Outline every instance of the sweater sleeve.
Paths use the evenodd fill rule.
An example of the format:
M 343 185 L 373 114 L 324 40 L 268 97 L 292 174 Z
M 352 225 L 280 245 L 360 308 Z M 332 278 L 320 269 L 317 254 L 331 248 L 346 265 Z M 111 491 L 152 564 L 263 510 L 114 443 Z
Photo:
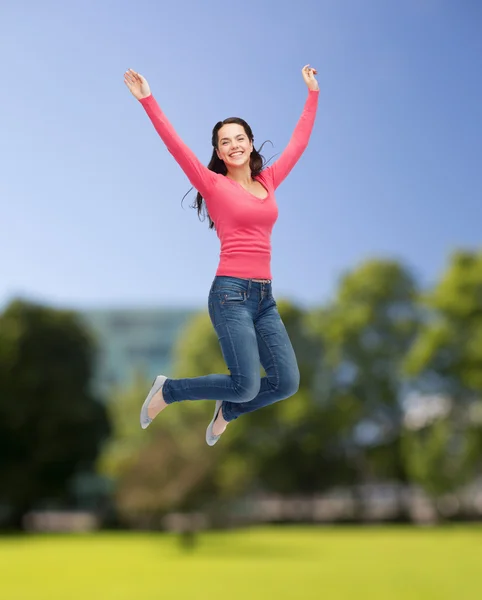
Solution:
M 162 111 L 152 94 L 140 100 L 140 102 L 144 108 L 154 127 L 169 151 L 184 172 L 195 189 L 199 191 L 203 196 L 210 190 L 215 183 L 216 175 L 200 162 L 193 152 L 186 145 L 181 139 Z
M 302 155 L 308 144 L 315 120 L 317 110 L 319 91 L 309 90 L 308 94 L 302 114 L 296 126 L 289 142 L 279 158 L 270 166 L 263 171 L 266 177 L 270 177 L 275 190 L 287 176 Z

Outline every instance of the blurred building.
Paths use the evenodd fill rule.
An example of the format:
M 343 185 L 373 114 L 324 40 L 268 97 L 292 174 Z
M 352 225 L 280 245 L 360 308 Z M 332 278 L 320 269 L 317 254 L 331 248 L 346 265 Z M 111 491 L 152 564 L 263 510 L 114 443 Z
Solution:
M 138 372 L 152 380 L 160 373 L 167 373 L 171 372 L 174 345 L 183 328 L 194 314 L 194 310 L 178 309 L 96 309 L 81 311 L 80 315 L 88 327 L 92 331 L 97 342 L 98 354 L 94 384 L 95 390 L 102 394 L 106 393 L 112 385 L 127 385 Z

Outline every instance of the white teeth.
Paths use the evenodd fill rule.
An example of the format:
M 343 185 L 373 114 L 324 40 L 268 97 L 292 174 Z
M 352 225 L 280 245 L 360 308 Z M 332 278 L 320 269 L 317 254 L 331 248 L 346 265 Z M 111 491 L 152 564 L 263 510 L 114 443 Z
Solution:
M 232 157 L 239 156 L 243 154 L 243 152 L 237 152 L 230 155 Z

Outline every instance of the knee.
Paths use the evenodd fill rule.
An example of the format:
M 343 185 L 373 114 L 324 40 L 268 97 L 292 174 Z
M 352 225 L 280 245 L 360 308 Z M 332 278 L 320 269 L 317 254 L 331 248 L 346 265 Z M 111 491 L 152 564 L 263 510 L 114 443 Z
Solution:
M 292 396 L 298 392 L 300 383 L 300 375 L 299 370 L 297 366 L 284 373 L 284 374 L 280 379 L 278 386 L 279 393 L 283 398 L 287 398 Z
M 238 398 L 237 402 L 248 402 L 252 400 L 259 394 L 261 381 L 259 374 L 246 377 L 237 383 L 236 387 L 236 391 Z

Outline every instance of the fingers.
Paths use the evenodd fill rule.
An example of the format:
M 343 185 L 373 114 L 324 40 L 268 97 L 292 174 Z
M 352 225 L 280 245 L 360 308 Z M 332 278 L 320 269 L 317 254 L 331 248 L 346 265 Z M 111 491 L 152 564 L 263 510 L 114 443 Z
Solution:
M 315 68 L 311 68 L 309 64 L 307 64 L 302 68 L 303 75 L 309 79 L 311 79 L 318 73 L 316 69 Z
M 144 78 L 143 77 L 140 73 L 136 72 L 131 69 L 132 70 L 130 70 L 133 75 L 135 80 L 140 83 L 142 83 L 144 82 Z
M 140 89 L 143 84 L 143 80 L 142 76 L 133 70 L 129 68 L 124 74 L 124 82 L 131 92 L 136 96 L 136 91 Z
M 125 78 L 126 78 L 133 83 L 138 82 L 138 83 L 142 83 L 143 81 L 143 77 L 132 69 L 128 69 L 125 73 Z
M 132 94 L 136 95 L 135 91 L 138 87 L 139 84 L 135 76 L 135 72 L 134 72 L 130 69 L 124 73 L 124 82 Z

